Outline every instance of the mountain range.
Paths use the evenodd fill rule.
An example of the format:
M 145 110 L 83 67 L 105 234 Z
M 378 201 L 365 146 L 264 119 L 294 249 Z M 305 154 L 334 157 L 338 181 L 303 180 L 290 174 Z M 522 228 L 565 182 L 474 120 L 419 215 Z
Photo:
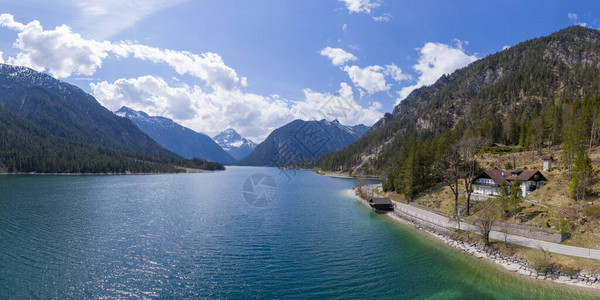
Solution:
M 220 147 L 237 160 L 241 160 L 242 159 L 252 152 L 252 151 L 256 146 L 256 144 L 250 140 L 242 137 L 239 133 L 232 128 L 228 128 L 212 138 Z
M 364 125 L 346 126 L 341 124 L 336 120 L 330 122 L 326 120 L 312 121 L 295 120 L 275 130 L 247 156 L 238 162 L 239 165 L 266 166 L 281 166 L 304 161 L 311 158 L 340 150 L 355 141 L 367 131 L 368 127 Z
M 153 139 L 160 145 L 169 150 L 187 159 L 198 158 L 209 161 L 219 162 L 225 164 L 231 164 L 236 162 L 237 160 L 227 153 L 207 135 L 195 131 L 181 125 L 168 118 L 157 116 L 150 116 L 142 111 L 137 111 L 124 106 L 115 112 L 116 115 L 127 118 L 135 124 L 145 133 Z
M 280 166 L 307 160 L 325 170 L 340 170 L 371 175 L 399 175 L 410 147 L 419 148 L 424 143 L 441 143 L 458 138 L 452 134 L 486 136 L 495 142 L 526 147 L 539 147 L 540 143 L 560 144 L 562 123 L 556 116 L 574 115 L 579 106 L 568 106 L 577 99 L 588 99 L 600 96 L 600 31 L 573 25 L 548 36 L 526 41 L 476 61 L 463 68 L 442 76 L 434 84 L 416 89 L 369 129 L 365 125 L 345 126 L 336 121 L 294 121 L 274 131 L 248 155 L 239 161 L 239 165 L 261 165 Z M 177 156 L 196 157 L 231 163 L 245 154 L 253 145 L 231 129 L 215 136 L 221 147 L 207 136 L 184 128 L 165 118 L 153 120 L 145 114 L 131 112 L 139 124 L 115 115 L 98 103 L 95 98 L 74 86 L 28 68 L 0 64 L 0 163 L 0 172 L 157 172 L 176 171 L 175 165 L 188 166 L 195 163 Z M 183 145 L 189 140 L 200 139 L 211 145 L 197 153 L 186 152 L 173 146 L 166 149 L 169 134 L 183 134 L 176 142 Z M 412 157 L 424 164 L 440 157 L 441 146 L 429 145 L 435 157 Z M 154 135 L 160 126 L 165 133 Z M 147 125 L 146 133 L 139 130 Z M 205 161 L 195 160 L 200 166 Z
M 74 86 L 37 71 L 24 67 L 0 64 L 0 150 L 0 171 L 11 172 L 37 172 L 48 173 L 81 172 L 86 173 L 109 172 L 114 173 L 137 172 L 175 172 L 180 170 L 173 165 L 193 167 L 205 163 L 200 161 L 193 162 L 184 160 L 162 147 L 140 130 L 129 120 L 116 116 L 97 102 L 95 98 Z
M 434 84 L 415 89 L 390 112 L 373 125 L 371 130 L 351 145 L 331 155 L 321 157 L 319 164 L 323 170 L 341 170 L 375 175 L 386 174 L 395 174 L 403 163 L 403 158 L 399 156 L 411 141 L 418 143 L 439 137 L 442 141 L 449 139 L 452 133 L 447 130 L 459 128 L 465 134 L 482 134 L 497 142 L 513 145 L 527 146 L 536 144 L 542 131 L 560 136 L 560 130 L 551 130 L 560 124 L 551 121 L 550 116 L 563 113 L 562 106 L 575 100 L 600 96 L 600 31 L 579 26 L 571 26 L 548 36 L 525 41 L 502 51 L 488 56 L 450 74 L 443 75 Z M 541 116 L 542 111 L 546 116 Z

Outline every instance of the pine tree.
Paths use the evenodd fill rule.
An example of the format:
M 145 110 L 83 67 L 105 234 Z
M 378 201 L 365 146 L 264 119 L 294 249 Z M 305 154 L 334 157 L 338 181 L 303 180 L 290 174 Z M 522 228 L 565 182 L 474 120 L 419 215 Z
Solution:
M 521 125 L 519 137 L 519 146 L 524 147 L 525 147 L 526 141 L 526 135 L 527 131 L 525 123 L 522 123 Z
M 409 201 L 413 198 L 414 194 L 414 173 L 415 151 L 415 147 L 413 146 L 409 152 L 408 156 L 405 162 L 404 177 L 404 189 L 403 193 Z
M 517 209 L 523 199 L 521 187 L 521 183 L 519 179 L 516 179 L 512 184 L 511 188 L 510 189 L 510 198 L 509 202 L 512 207 L 512 215 L 516 214 Z
M 590 188 L 594 179 L 594 175 L 593 170 L 591 164 L 591 160 L 587 154 L 583 151 L 579 151 L 579 152 L 575 160 L 575 164 L 573 168 L 572 177 L 570 188 L 571 194 L 574 199 L 578 201 L 581 200 L 585 200 L 585 198 L 589 193 Z
M 568 166 L 571 173 L 573 172 L 572 168 L 574 164 L 574 160 L 576 159 L 576 155 L 584 150 L 586 146 L 587 136 L 588 131 L 584 116 L 585 110 L 579 108 L 581 102 L 577 101 L 565 111 L 563 131 L 564 129 L 562 145 L 563 153 L 561 157 L 564 163 Z

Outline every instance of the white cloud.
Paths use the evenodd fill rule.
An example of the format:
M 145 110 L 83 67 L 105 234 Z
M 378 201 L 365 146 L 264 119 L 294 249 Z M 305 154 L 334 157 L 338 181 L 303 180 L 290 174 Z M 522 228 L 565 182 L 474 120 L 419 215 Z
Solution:
M 578 19 L 578 15 L 575 13 L 568 13 L 568 18 L 574 21 L 576 21 Z
M 14 21 L 14 16 L 9 14 L 0 14 L 0 24 L 10 29 L 12 29 L 18 31 L 22 31 L 25 29 L 25 25 L 21 23 Z
M 360 50 L 360 46 L 352 44 L 347 44 L 347 46 L 351 49 L 358 51 Z
M 107 108 L 114 111 L 124 105 L 130 106 L 134 108 L 144 107 L 148 113 L 159 115 L 167 115 L 179 120 L 188 120 L 196 117 L 196 110 L 193 109 L 193 99 L 203 95 L 202 90 L 196 86 L 191 88 L 185 85 L 177 88 L 170 87 L 167 82 L 161 78 L 150 76 L 141 76 L 143 77 L 128 79 L 120 79 L 111 84 L 105 81 L 96 84 L 91 82 L 90 86 L 97 99 Z
M 346 66 L 342 69 L 347 73 L 356 87 L 361 89 L 361 92 L 365 91 L 366 93 L 371 94 L 378 92 L 390 90 L 390 84 L 386 84 L 386 75 L 397 81 L 404 80 L 410 78 L 405 74 L 403 74 L 401 69 L 394 64 L 390 64 L 383 67 L 378 65 L 368 66 L 364 68 L 361 68 L 355 65 L 353 66 Z
M 326 47 L 320 51 L 320 55 L 328 57 L 332 62 L 333 65 L 342 65 L 349 61 L 356 61 L 358 58 L 352 54 L 343 50 L 343 49 L 338 48 Z
M 171 6 L 187 1 L 188 0 L 130 0 L 126 1 L 118 0 L 70 0 L 73 5 L 79 8 L 81 13 L 74 22 L 73 27 L 82 32 L 88 37 L 96 39 L 104 39 L 131 27 L 141 20 L 145 17 Z
M 342 69 L 347 72 L 350 78 L 356 87 L 361 88 L 369 94 L 389 90 L 390 86 L 386 83 L 385 79 L 385 75 L 383 74 L 384 68 L 378 65 L 370 66 L 361 69 L 361 68 L 355 65 L 353 66 L 346 66 Z
M 458 41 L 456 48 L 446 44 L 428 42 L 420 50 L 420 57 L 417 64 L 412 67 L 420 74 L 416 84 L 402 88 L 398 93 L 399 97 L 396 101 L 397 104 L 404 99 L 415 89 L 427 85 L 431 85 L 442 75 L 451 73 L 457 69 L 465 66 L 478 59 L 476 55 L 467 55 L 462 48 L 462 42 Z
M 392 14 L 390 13 L 383 13 L 381 16 L 373 17 L 373 20 L 380 22 L 389 22 L 391 20 L 392 16 Z
M 231 89 L 239 83 L 243 84 L 237 74 L 235 70 L 226 65 L 222 59 L 218 54 L 209 52 L 203 53 L 199 55 L 186 51 L 177 51 L 166 49 L 161 49 L 133 43 L 129 42 L 123 42 L 113 45 L 111 51 L 117 55 L 126 57 L 130 55 L 138 59 L 150 61 L 156 63 L 166 63 L 174 69 L 179 75 L 188 74 L 204 80 L 208 86 L 215 88 Z
M 502 47 L 502 50 L 505 50 L 510 48 L 512 46 L 506 45 Z
M 168 117 L 186 126 L 211 136 L 216 134 L 225 128 L 233 127 L 239 130 L 242 134 L 257 140 L 263 139 L 268 132 L 292 120 L 293 116 L 287 102 L 277 97 L 264 97 L 256 94 L 244 93 L 237 89 L 228 90 L 218 89 L 211 92 L 204 91 L 198 86 L 181 85 L 173 86 L 160 77 L 148 76 L 143 76 L 138 78 L 120 79 L 112 83 L 104 81 L 96 84 L 90 84 L 93 93 L 99 102 L 111 110 L 116 110 L 122 106 L 127 106 L 137 110 L 141 110 L 153 115 L 158 115 Z
M 587 23 L 583 22 L 578 22 L 579 18 L 577 14 L 575 13 L 568 13 L 567 17 L 572 20 L 575 25 L 584 26 L 582 27 L 587 27 Z
M 13 15 L 3 14 L 0 17 L 0 25 L 18 31 L 18 37 L 13 46 L 21 51 L 14 57 L 8 57 L 7 62 L 13 64 L 27 66 L 40 71 L 47 71 L 54 76 L 60 78 L 65 78 L 74 74 L 79 75 L 92 75 L 102 65 L 102 61 L 111 55 L 118 57 L 132 57 L 157 63 L 166 63 L 179 74 L 187 74 L 204 80 L 209 87 L 216 88 L 231 89 L 238 84 L 244 85 L 247 81 L 240 79 L 235 70 L 226 65 L 223 60 L 218 54 L 209 52 L 197 54 L 186 51 L 178 51 L 151 47 L 130 42 L 124 42 L 112 43 L 108 41 L 101 42 L 91 39 L 84 39 L 78 33 L 73 33 L 67 25 L 58 26 L 53 30 L 44 30 L 37 20 L 31 22 L 26 25 L 14 21 Z
M 347 83 L 342 82 L 338 91 L 334 94 L 317 92 L 309 89 L 304 89 L 304 100 L 295 102 L 292 107 L 296 117 L 307 120 L 312 119 L 325 119 L 331 121 L 336 119 L 341 123 L 345 125 L 365 124 L 369 126 L 382 117 L 382 113 L 378 111 L 383 107 L 380 102 L 372 102 L 370 107 L 364 108 L 357 104 L 355 101 L 352 89 Z
M 370 14 L 372 9 L 379 7 L 381 4 L 379 1 L 375 0 L 338 0 L 345 3 L 346 7 L 350 13 L 365 13 Z
M 16 55 L 5 59 L 9 63 L 27 66 L 42 71 L 46 71 L 56 77 L 63 78 L 75 75 L 92 75 L 100 68 L 105 59 L 131 58 L 169 65 L 177 74 L 193 76 L 203 80 L 206 86 L 188 85 L 178 78 L 169 81 L 153 76 L 142 76 L 135 78 L 124 78 L 111 82 L 104 81 L 89 84 L 93 94 L 101 104 L 114 111 L 124 105 L 154 115 L 162 115 L 198 131 L 213 135 L 228 127 L 235 128 L 245 135 L 258 141 L 264 139 L 269 132 L 296 118 L 318 118 L 317 112 L 331 98 L 330 94 L 304 90 L 305 99 L 287 100 L 276 95 L 264 96 L 245 92 L 240 90 L 248 84 L 248 78 L 238 76 L 234 69 L 226 65 L 218 54 L 209 52 L 199 54 L 152 47 L 131 42 L 114 42 L 85 39 L 66 25 L 59 26 L 52 30 L 44 30 L 38 20 L 25 24 L 15 22 L 12 15 L 1 14 L 0 25 L 18 32 L 14 45 L 19 51 Z M 359 122 L 370 125 L 380 117 L 381 104 L 372 103 L 366 109 L 354 101 L 351 87 L 344 82 L 338 92 L 360 113 L 355 116 L 340 117 L 340 123 L 351 125 Z M 400 79 L 402 73 L 395 66 L 377 67 L 382 75 Z M 353 55 L 332 58 L 332 63 L 356 59 Z M 0 51 L 0 63 L 3 58 Z M 333 96 L 337 99 L 342 96 Z
M 0 50 L 0 63 L 4 63 L 3 54 L 2 50 L 1 52 Z
M 67 77 L 72 74 L 85 75 L 93 75 L 101 65 L 103 59 L 107 57 L 110 46 L 110 42 L 99 42 L 92 40 L 85 40 L 78 34 L 72 32 L 68 26 L 64 25 L 56 27 L 54 30 L 44 30 L 38 21 L 33 21 L 25 25 L 14 21 L 11 15 L 3 14 L 0 17 L 0 25 L 6 27 L 19 31 L 18 37 L 13 46 L 22 51 L 14 57 L 9 57 L 6 61 L 11 64 L 27 66 L 40 71 L 48 70 L 52 75 L 61 78 Z
M 389 65 L 386 65 L 383 73 L 387 76 L 391 76 L 394 80 L 398 82 L 403 80 L 410 79 L 410 75 L 409 77 L 408 75 L 403 73 L 401 69 L 394 64 L 393 63 Z
M 306 119 L 321 119 L 325 116 L 333 116 L 328 109 L 332 108 L 339 112 L 339 103 L 335 101 L 343 98 L 351 109 L 346 115 L 338 118 L 341 123 L 351 125 L 362 123 L 370 125 L 381 117 L 381 105 L 373 102 L 369 108 L 363 108 L 354 101 L 352 90 L 346 83 L 342 83 L 337 95 L 333 95 L 314 92 L 308 89 L 304 89 L 305 99 L 299 100 L 287 100 L 275 95 L 268 97 L 250 93 L 245 93 L 238 89 L 227 90 L 219 89 L 208 92 L 199 87 L 182 84 L 175 86 L 171 85 L 161 78 L 152 76 L 143 76 L 138 78 L 120 79 L 112 83 L 105 81 L 90 85 L 94 95 L 100 103 L 113 111 L 125 106 L 144 111 L 152 115 L 165 116 L 193 129 L 212 136 L 229 127 L 235 128 L 242 134 L 256 141 L 262 141 L 273 130 L 297 118 Z
M 347 31 L 348 24 L 347 26 L 347 24 L 343 24 L 342 29 L 343 31 Z

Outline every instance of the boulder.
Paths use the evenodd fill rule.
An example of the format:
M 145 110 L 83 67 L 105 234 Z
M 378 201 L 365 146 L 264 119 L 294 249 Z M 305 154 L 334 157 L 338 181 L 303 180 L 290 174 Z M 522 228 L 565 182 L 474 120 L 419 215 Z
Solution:
M 512 263 L 514 264 L 507 264 L 503 266 L 508 270 L 513 272 L 517 272 L 521 267 L 520 265 L 516 264 Z

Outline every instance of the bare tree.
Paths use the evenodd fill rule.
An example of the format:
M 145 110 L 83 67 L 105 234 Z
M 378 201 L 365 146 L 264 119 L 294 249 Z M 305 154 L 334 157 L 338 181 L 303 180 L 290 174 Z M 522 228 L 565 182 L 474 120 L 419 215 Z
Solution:
M 503 234 L 505 246 L 507 249 L 508 247 L 507 239 L 510 231 L 510 226 L 509 224 L 505 222 L 501 222 L 500 225 L 500 230 Z
M 361 176 L 363 175 L 361 174 L 357 177 L 356 182 L 356 184 L 359 186 L 363 186 L 368 184 L 367 180 L 365 176 Z
M 460 228 L 460 219 L 458 207 L 458 201 L 460 192 L 459 189 L 459 184 L 462 177 L 463 179 L 463 160 L 460 152 L 460 148 L 458 144 L 454 144 L 447 149 L 435 166 L 436 172 L 441 179 L 443 183 L 449 186 L 454 196 L 454 216 L 459 223 Z
M 588 151 L 588 153 L 591 153 L 591 149 L 594 142 L 597 140 L 598 136 L 597 119 L 598 121 L 598 108 L 595 108 L 593 113 L 591 130 L 590 135 L 590 141 Z
M 364 194 L 368 197 L 372 197 L 373 195 L 372 190 L 370 193 L 367 191 L 369 183 L 368 182 L 366 179 L 366 177 L 361 175 L 362 176 L 359 176 L 356 182 L 356 186 L 359 191 Z
M 534 269 L 545 272 L 551 270 L 555 267 L 556 263 L 556 259 L 553 258 L 551 253 L 545 249 L 541 246 L 539 246 L 539 250 L 541 251 L 541 255 L 539 254 L 534 255 L 536 256 L 531 257 L 530 261 Z
M 463 177 L 465 186 L 466 202 L 466 216 L 470 215 L 470 205 L 471 195 L 473 191 L 473 181 L 480 171 L 477 160 L 481 155 L 481 149 L 490 143 L 489 139 L 481 137 L 472 137 L 470 138 L 463 139 L 459 142 L 459 146 L 463 163 Z
M 474 220 L 474 224 L 483 238 L 486 246 L 490 246 L 489 235 L 490 237 L 490 232 L 498 217 L 498 211 L 497 206 L 493 198 L 479 213 L 478 217 Z

